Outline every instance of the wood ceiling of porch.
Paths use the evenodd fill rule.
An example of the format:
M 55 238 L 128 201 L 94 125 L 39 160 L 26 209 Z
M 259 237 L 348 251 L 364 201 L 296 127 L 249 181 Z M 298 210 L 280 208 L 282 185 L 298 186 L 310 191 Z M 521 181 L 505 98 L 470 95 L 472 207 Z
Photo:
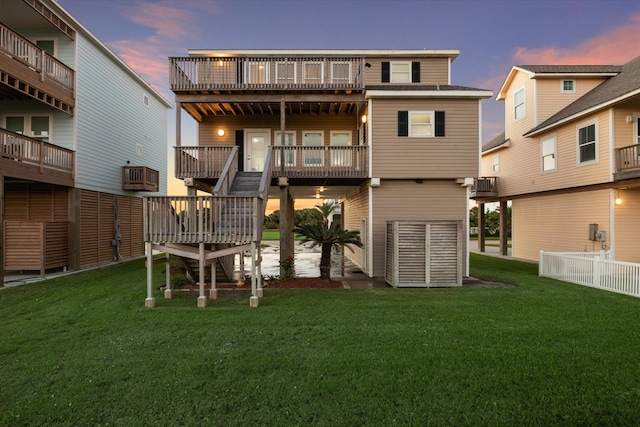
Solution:
M 182 107 L 192 116 L 198 121 L 200 117 L 211 116 L 280 116 L 280 102 L 221 102 L 219 103 L 188 103 L 182 104 Z M 344 116 L 357 115 L 362 104 L 355 102 L 289 102 L 285 103 L 285 115 L 289 116 L 294 115 L 311 115 L 322 116 L 335 115 Z

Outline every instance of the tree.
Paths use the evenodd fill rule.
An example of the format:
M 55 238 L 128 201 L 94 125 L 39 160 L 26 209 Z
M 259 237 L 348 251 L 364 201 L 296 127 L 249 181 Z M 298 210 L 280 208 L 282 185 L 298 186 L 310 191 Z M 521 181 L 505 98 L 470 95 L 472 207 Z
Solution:
M 352 251 L 351 245 L 362 247 L 363 245 L 359 237 L 359 231 L 354 231 L 344 230 L 335 222 L 330 225 L 328 219 L 331 213 L 336 209 L 336 204 L 325 202 L 321 205 L 316 205 L 315 209 L 321 213 L 323 220 L 319 222 L 315 221 L 306 222 L 302 223 L 295 228 L 295 233 L 303 238 L 302 243 L 312 242 L 312 247 L 321 245 L 320 278 L 326 280 L 330 280 L 331 256 L 331 251 L 333 247 L 346 246 Z

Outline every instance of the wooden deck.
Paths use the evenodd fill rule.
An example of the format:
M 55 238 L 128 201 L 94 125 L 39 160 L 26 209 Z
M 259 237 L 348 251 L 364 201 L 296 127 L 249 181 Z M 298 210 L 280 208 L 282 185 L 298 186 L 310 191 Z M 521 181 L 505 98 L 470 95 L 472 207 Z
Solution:
M 2 129 L 0 129 L 0 169 L 3 175 L 10 177 L 68 186 L 74 186 L 75 152 L 46 142 Z
M 498 197 L 498 182 L 497 177 L 480 177 L 478 178 L 474 178 L 474 182 L 471 188 L 470 193 L 470 197 L 474 199 L 493 198 Z
M 122 169 L 122 190 L 158 192 L 159 190 L 159 171 L 143 166 L 124 166 Z
M 35 44 L 0 23 L 0 53 L 4 53 L 0 57 L 0 91 L 9 91 L 26 98 L 36 99 L 73 116 L 75 105 L 75 74 L 72 69 L 45 52 Z
M 629 146 L 623 147 L 615 150 L 616 168 L 614 175 L 614 181 L 637 178 L 640 178 L 640 145 L 635 144 Z

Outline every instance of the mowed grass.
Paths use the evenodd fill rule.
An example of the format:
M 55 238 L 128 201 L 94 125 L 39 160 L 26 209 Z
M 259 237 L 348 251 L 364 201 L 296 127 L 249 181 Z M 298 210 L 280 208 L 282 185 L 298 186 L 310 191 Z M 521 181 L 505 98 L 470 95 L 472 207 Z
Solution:
M 203 310 L 191 298 L 163 299 L 157 290 L 157 308 L 144 308 L 146 271 L 142 260 L 0 291 L 0 425 L 78 425 L 82 426 L 189 425 L 457 425 L 489 426 L 538 425 L 637 425 L 640 415 L 640 300 L 537 277 L 538 266 L 472 254 L 472 276 L 511 282 L 514 288 L 266 290 L 258 309 L 250 309 L 247 291 L 227 291 Z M 162 265 L 156 266 L 156 288 L 163 282 Z

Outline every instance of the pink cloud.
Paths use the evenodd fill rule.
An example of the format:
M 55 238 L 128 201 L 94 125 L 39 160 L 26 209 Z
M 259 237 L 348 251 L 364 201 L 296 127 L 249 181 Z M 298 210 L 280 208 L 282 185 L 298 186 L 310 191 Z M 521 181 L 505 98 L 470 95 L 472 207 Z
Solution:
M 587 40 L 575 47 L 563 48 L 551 47 L 532 49 L 519 47 L 512 57 L 515 64 L 539 64 L 552 65 L 556 64 L 569 65 L 592 64 L 610 64 L 619 65 L 627 62 L 640 54 L 640 47 L 636 39 L 640 33 L 640 13 L 630 17 L 627 23 L 616 28 Z
M 129 19 L 136 24 L 151 28 L 155 30 L 156 34 L 160 34 L 166 39 L 182 39 L 189 38 L 191 26 L 196 19 L 196 15 L 189 10 L 172 7 L 154 3 L 149 3 L 141 2 L 130 8 L 126 12 Z

